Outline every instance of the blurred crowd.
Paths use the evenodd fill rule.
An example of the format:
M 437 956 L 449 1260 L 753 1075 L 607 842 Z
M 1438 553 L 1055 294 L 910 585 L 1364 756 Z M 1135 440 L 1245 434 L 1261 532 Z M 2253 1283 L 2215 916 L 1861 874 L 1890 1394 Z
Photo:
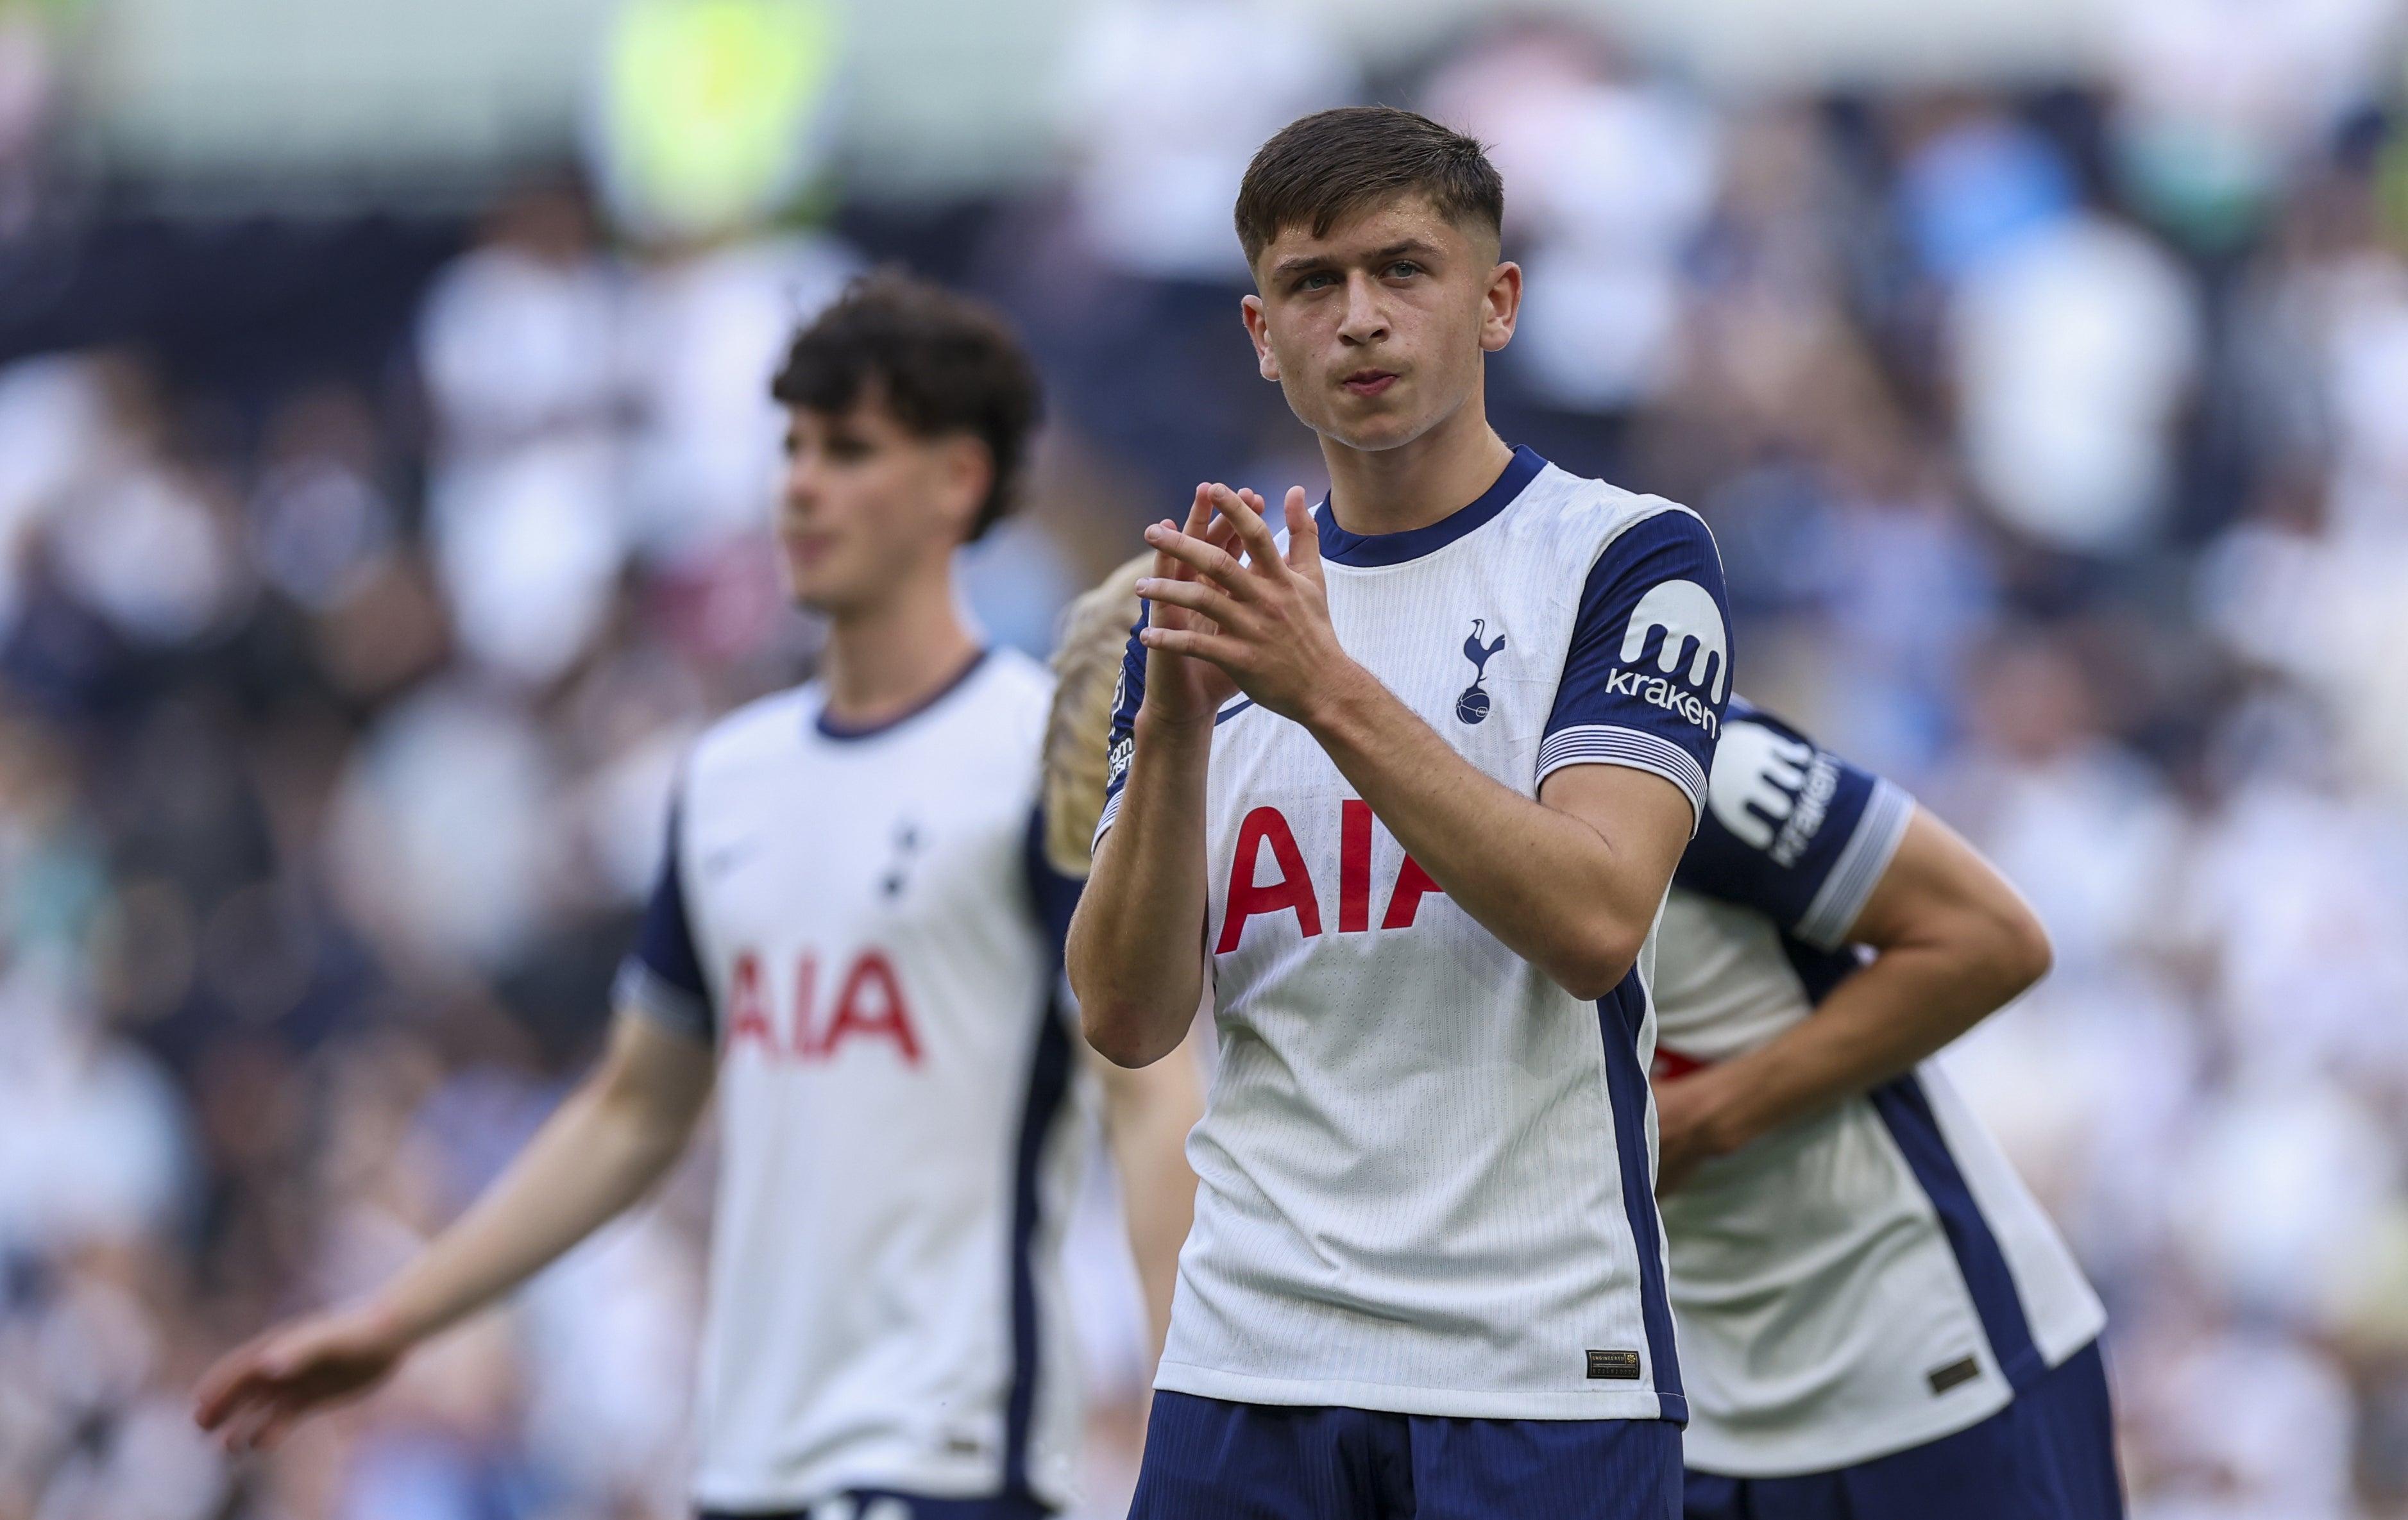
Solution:
M 1916 793 L 2003 865 L 2056 937 L 2055 975 L 1948 1056 L 2102 1289 L 2134 1512 L 2144 1520 L 2317 1520 L 2408 1515 L 2408 80 L 2397 0 L 2121 0 L 2099 77 L 2041 89 L 1720 98 L 1569 23 L 1495 25 L 1376 74 L 1269 0 L 1112 0 L 1082 20 L 1054 79 L 1063 147 L 1055 181 L 882 234 L 858 184 L 805 196 L 817 213 L 665 227 L 600 208 L 568 167 L 498 194 L 421 292 L 392 352 L 235 389 L 135 342 L 27 355 L 0 371 L 0 1520 L 626 1520 L 679 1514 L 709 1155 L 637 1214 L 271 1460 L 229 1465 L 188 1424 L 187 1390 L 208 1358 L 274 1317 L 365 1292 L 494 1174 L 590 1058 L 660 841 L 668 776 L 699 724 L 809 670 L 817 632 L 782 600 L 765 538 L 781 423 L 763 387 L 787 332 L 856 269 L 898 255 L 982 292 L 1020 321 L 1047 377 L 1052 410 L 1028 514 L 966 558 L 968 595 L 991 638 L 1043 652 L 1056 611 L 1200 479 L 1321 488 L 1313 445 L 1254 371 L 1234 311 L 1246 281 L 1227 208 L 1253 147 L 1303 110 L 1372 98 L 1419 106 L 1489 141 L 1508 181 L 1508 251 L 1529 274 L 1523 332 L 1490 369 L 1498 426 L 1570 467 L 1695 504 L 1718 533 L 1736 609 L 1741 689 Z M 1140 1314 L 1100 1178 L 1073 1234 L 1095 1413 L 1093 1514 L 1125 1496 L 1142 1398 Z M 15 20 L 0 29 L 0 268 L 60 197 Z

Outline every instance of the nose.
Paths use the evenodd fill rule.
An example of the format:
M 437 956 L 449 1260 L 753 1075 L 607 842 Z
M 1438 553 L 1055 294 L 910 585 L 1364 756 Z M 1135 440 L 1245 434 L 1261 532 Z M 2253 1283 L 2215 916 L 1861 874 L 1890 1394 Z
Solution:
M 819 470 L 815 451 L 796 447 L 790 452 L 785 461 L 781 482 L 781 494 L 788 506 L 799 507 L 809 504 L 816 495 Z
M 1350 272 L 1347 284 L 1345 305 L 1339 332 L 1342 340 L 1353 345 L 1368 345 L 1384 338 L 1388 332 L 1380 284 L 1367 272 L 1359 269 Z

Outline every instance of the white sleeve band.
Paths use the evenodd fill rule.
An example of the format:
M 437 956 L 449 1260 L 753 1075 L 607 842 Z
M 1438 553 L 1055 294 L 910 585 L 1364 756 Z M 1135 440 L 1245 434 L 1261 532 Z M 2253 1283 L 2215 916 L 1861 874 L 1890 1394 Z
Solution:
M 1612 725 L 1574 725 L 1547 736 L 1539 750 L 1537 782 L 1541 782 L 1554 771 L 1570 766 L 1597 764 L 1620 766 L 1657 774 L 1679 787 L 1693 805 L 1693 837 L 1702 811 L 1708 785 L 1706 773 L 1687 752 L 1668 740 L 1641 730 Z
M 1799 939 L 1824 950 L 1837 949 L 1844 939 L 1900 844 L 1915 806 L 1913 796 L 1890 782 L 1878 777 L 1855 830 L 1793 932 Z
M 613 1005 L 634 1011 L 666 1028 L 707 1045 L 715 1041 L 715 1027 L 708 997 L 673 985 L 634 954 L 623 961 L 612 985 Z

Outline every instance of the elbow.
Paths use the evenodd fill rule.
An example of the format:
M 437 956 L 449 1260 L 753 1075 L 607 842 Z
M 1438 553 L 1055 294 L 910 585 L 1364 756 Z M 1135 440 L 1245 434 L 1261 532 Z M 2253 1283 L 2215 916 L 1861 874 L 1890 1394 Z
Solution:
M 1583 932 L 1548 959 L 1541 968 L 1571 996 L 1583 1001 L 1596 1001 L 1606 997 L 1631 973 L 1644 941 L 1647 925 L 1641 925 L 1635 934 L 1627 926 L 1608 920 L 1584 926 Z
M 1133 1069 L 1147 1067 L 1161 1059 L 1177 1042 L 1175 1038 L 1168 1047 L 1148 1037 L 1148 1019 L 1145 1010 L 1101 1001 L 1081 1003 L 1082 1032 L 1090 1047 L 1104 1059 L 1118 1068 Z
M 2017 900 L 2014 911 L 2000 915 L 1993 926 L 1991 960 L 2005 994 L 2001 1001 L 2017 997 L 2042 979 L 2054 966 L 2054 950 L 2045 929 L 2029 908 Z

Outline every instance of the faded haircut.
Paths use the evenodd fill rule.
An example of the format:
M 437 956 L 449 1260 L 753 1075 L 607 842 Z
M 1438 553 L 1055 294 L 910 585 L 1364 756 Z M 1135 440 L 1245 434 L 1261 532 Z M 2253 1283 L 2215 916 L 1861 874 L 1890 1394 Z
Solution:
M 1302 225 L 1317 238 L 1350 218 L 1402 195 L 1424 194 L 1442 217 L 1460 227 L 1499 235 L 1503 204 L 1502 179 L 1477 140 L 1413 112 L 1388 107 L 1351 107 L 1322 111 L 1292 122 L 1260 148 L 1246 171 L 1235 207 L 1236 230 L 1250 265 L 1283 231 Z
M 1049 863 L 1065 875 L 1084 879 L 1091 868 L 1094 836 L 1104 808 L 1113 698 L 1129 634 L 1140 612 L 1135 583 L 1152 570 L 1154 555 L 1150 550 L 1119 566 L 1101 583 L 1077 599 L 1064 616 L 1061 640 L 1052 661 L 1058 679 L 1044 741 L 1042 790 L 1044 819 L 1043 847 Z

